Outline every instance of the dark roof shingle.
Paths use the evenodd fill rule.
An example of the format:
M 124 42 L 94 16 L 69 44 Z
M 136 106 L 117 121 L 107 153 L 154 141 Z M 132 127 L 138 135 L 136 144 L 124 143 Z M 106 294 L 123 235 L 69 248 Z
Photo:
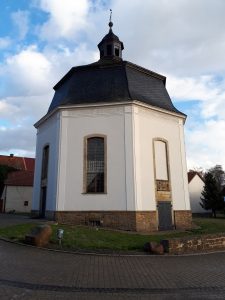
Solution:
M 161 108 L 178 114 L 185 115 L 174 107 L 165 86 L 166 78 L 163 76 L 126 61 L 120 60 L 99 60 L 98 62 L 88 65 L 76 67 L 72 68 L 55 86 L 55 94 L 48 111 L 50 112 L 59 106 L 79 104 L 102 103 L 135 101 L 140 101 L 155 107 Z

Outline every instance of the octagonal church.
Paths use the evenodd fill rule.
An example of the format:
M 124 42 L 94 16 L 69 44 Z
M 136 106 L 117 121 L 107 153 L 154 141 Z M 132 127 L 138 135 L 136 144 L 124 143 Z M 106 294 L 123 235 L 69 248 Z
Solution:
M 113 22 L 109 22 L 109 31 L 98 45 L 100 58 L 97 62 L 72 68 L 54 87 L 55 93 L 47 114 L 36 123 L 37 133 L 35 176 L 32 209 L 33 214 L 56 220 L 62 223 L 95 225 L 125 230 L 144 231 L 166 230 L 180 228 L 189 228 L 191 224 L 191 215 L 188 188 L 184 138 L 184 125 L 186 116 L 175 108 L 166 89 L 166 77 L 137 65 L 122 59 L 123 44 L 112 30 Z

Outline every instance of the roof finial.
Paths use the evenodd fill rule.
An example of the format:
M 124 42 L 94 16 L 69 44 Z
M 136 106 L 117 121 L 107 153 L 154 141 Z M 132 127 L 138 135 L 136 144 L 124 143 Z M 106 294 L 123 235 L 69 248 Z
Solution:
M 113 23 L 111 20 L 112 16 L 112 9 L 110 9 L 110 15 L 109 24 L 108 24 L 110 28 L 110 31 L 112 31 Z

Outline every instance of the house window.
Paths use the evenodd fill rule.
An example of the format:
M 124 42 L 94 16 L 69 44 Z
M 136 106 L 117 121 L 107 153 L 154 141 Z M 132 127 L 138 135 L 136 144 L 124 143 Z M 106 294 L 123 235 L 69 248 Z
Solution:
M 106 177 L 105 170 L 105 138 L 103 137 L 99 137 L 95 136 L 97 137 L 90 137 L 86 139 L 86 147 L 85 164 L 86 162 L 85 191 L 87 193 L 105 193 L 105 175 Z
M 28 206 L 28 201 L 24 201 L 24 206 Z
M 49 145 L 48 145 L 44 147 L 43 151 L 42 166 L 42 177 L 41 175 L 42 180 L 45 179 L 47 179 L 48 169 L 49 152 Z

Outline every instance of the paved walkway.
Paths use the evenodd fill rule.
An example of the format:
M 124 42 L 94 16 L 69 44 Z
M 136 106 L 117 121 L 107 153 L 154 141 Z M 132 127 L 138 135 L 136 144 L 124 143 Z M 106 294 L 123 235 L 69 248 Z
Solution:
M 37 219 L 32 219 L 28 216 L 24 215 L 10 214 L 6 214 L 0 213 L 0 227 L 6 227 L 12 225 L 22 224 L 27 223 L 37 223 Z M 46 220 L 44 219 L 38 219 L 38 222 L 46 222 Z
M 79 255 L 48 251 L 14 244 L 0 241 L 0 299 L 55 299 L 98 299 L 102 300 L 115 299 L 203 299 L 225 299 L 225 253 L 219 253 L 203 255 L 189 256 L 116 256 Z

